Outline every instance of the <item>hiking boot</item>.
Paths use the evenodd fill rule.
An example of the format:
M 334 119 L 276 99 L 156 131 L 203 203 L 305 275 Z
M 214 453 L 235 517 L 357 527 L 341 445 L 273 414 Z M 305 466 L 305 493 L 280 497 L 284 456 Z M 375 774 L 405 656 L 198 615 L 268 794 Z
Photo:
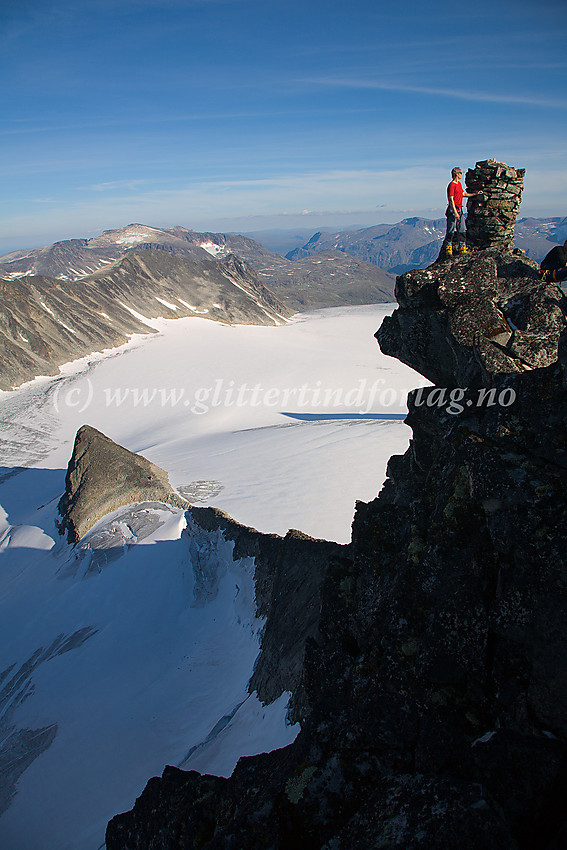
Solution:
M 470 252 L 470 250 L 465 244 L 458 249 L 458 253 L 461 254 L 471 253 Z
M 448 256 L 452 256 L 453 252 L 453 249 L 451 244 L 449 244 L 445 246 L 445 255 Z

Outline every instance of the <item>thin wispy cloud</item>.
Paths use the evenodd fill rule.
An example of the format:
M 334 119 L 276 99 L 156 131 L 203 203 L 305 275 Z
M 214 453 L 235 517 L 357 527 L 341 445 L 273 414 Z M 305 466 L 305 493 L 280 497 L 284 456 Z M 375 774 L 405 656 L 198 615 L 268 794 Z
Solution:
M 542 97 L 521 94 L 501 93 L 489 91 L 468 91 L 460 89 L 453 89 L 431 86 L 423 86 L 406 83 L 397 83 L 380 80 L 329 77 L 325 78 L 309 78 L 301 82 L 330 87 L 360 89 L 371 89 L 404 93 L 413 93 L 475 102 L 530 105 L 548 108 L 567 109 L 567 99 Z
M 294 108 L 275 110 L 250 110 L 244 111 L 208 112 L 204 111 L 197 114 L 168 114 L 164 115 L 148 113 L 136 116 L 126 116 L 110 120 L 88 120 L 69 123 L 34 123 L 35 118 L 19 119 L 14 126 L 0 129 L 0 137 L 7 136 L 74 131 L 86 131 L 157 126 L 162 128 L 167 125 L 200 123 L 237 120 L 239 121 L 257 119 L 289 118 L 304 115 L 333 116 L 361 114 L 373 111 L 372 107 L 351 107 L 347 106 L 327 107 L 304 107 L 298 106 Z
M 464 40 L 462 36 L 453 36 L 433 39 L 427 38 L 412 41 L 380 39 L 376 39 L 371 43 L 365 43 L 355 44 L 338 41 L 331 44 L 311 45 L 307 42 L 297 48 L 297 54 L 302 55 L 322 55 L 352 53 L 357 55 L 372 53 L 383 54 L 384 51 L 393 52 L 399 54 L 400 51 L 411 51 L 425 49 L 429 52 L 436 50 L 455 47 L 463 45 Z
M 134 191 L 139 189 L 139 187 L 152 181 L 148 181 L 139 179 L 137 180 L 124 180 L 110 181 L 93 185 L 89 188 L 93 191 L 101 193 L 104 192 L 113 192 L 119 190 L 125 190 Z M 77 191 L 81 191 L 86 187 L 77 187 Z

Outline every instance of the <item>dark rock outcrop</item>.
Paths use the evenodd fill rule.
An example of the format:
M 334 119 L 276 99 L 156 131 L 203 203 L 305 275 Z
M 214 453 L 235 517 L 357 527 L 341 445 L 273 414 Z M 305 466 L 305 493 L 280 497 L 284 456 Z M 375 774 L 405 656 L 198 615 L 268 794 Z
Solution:
M 565 296 L 558 286 L 543 283 L 537 273 L 537 266 L 520 251 L 501 253 L 494 250 L 487 250 L 473 255 L 465 255 L 427 269 L 407 272 L 396 280 L 396 297 L 400 306 L 391 317 L 386 317 L 376 336 L 383 351 L 411 366 L 437 385 L 445 387 L 490 386 L 502 375 L 518 373 L 552 364 L 557 360 L 558 341 L 564 327 Z
M 107 831 L 107 850 L 201 848 L 215 850 L 301 847 L 310 850 L 366 850 L 380 847 L 494 850 L 560 850 L 567 842 L 567 334 L 562 320 L 562 291 L 542 286 L 525 257 L 491 249 L 398 279 L 398 316 L 377 335 L 382 346 L 441 385 L 410 393 L 408 420 L 414 435 L 407 453 L 390 459 L 387 481 L 375 501 L 357 506 L 351 542 L 353 561 L 329 562 L 321 591 L 321 612 L 315 637 L 308 642 L 302 677 L 301 734 L 294 744 L 282 750 L 241 760 L 229 780 L 167 768 L 162 778 L 151 780 L 132 811 L 112 819 Z M 506 336 L 516 331 L 513 352 Z
M 60 531 L 67 534 L 69 542 L 76 543 L 86 534 L 99 519 L 122 506 L 138 502 L 155 501 L 181 508 L 187 507 L 187 503 L 171 488 L 166 472 L 146 459 L 118 445 L 99 431 L 88 425 L 83 425 L 77 433 L 73 451 L 67 470 L 65 492 L 58 505 L 58 509 L 61 516 Z

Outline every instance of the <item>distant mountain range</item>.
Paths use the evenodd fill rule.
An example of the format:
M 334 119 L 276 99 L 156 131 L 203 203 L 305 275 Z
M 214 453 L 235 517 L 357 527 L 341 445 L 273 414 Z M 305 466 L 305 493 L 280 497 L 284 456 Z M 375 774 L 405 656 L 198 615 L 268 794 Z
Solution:
M 10 280 L 36 275 L 41 275 L 63 280 L 80 280 L 110 265 L 132 251 L 159 249 L 196 262 L 216 260 L 221 262 L 230 254 L 237 255 L 255 269 L 260 279 L 292 310 L 302 310 L 345 305 L 393 301 L 394 276 L 370 263 L 348 257 L 341 252 L 325 250 L 324 256 L 295 263 L 265 248 L 253 239 L 237 234 L 201 233 L 178 227 L 162 229 L 139 224 L 131 224 L 123 228 L 105 231 L 96 238 L 66 240 L 43 248 L 12 252 L 0 257 L 0 277 Z
M 90 274 L 74 280 L 35 274 L 0 280 L 0 389 L 8 390 L 38 375 L 52 375 L 64 363 L 126 342 L 132 334 L 155 332 L 151 319 L 193 316 L 233 323 L 268 325 L 281 324 L 291 313 L 259 280 L 252 268 L 234 254 L 228 254 L 218 262 L 204 252 L 204 259 L 198 261 L 188 256 L 178 256 L 163 250 L 131 251 Z M 54 251 L 54 262 L 61 262 L 63 251 Z M 40 261 L 45 262 L 50 249 L 45 249 Z
M 394 301 L 395 273 L 428 266 L 437 258 L 445 231 L 445 219 L 408 218 L 394 225 L 383 224 L 364 229 L 314 234 L 303 247 L 294 249 L 285 258 L 248 237 L 236 234 L 202 233 L 179 227 L 163 229 L 137 224 L 106 231 L 94 238 L 65 240 L 42 248 L 14 252 L 0 256 L 0 388 L 8 389 L 40 374 L 53 374 L 61 363 L 125 342 L 132 333 L 152 331 L 148 324 L 158 316 L 173 317 L 197 315 L 232 323 L 276 324 L 294 311 Z M 567 218 L 524 219 L 517 222 L 515 244 L 538 261 L 555 245 L 567 239 Z
M 68 280 L 78 280 L 114 262 L 131 250 L 158 249 L 167 250 L 173 254 L 194 260 L 201 261 L 225 257 L 231 252 L 247 260 L 253 256 L 257 263 L 271 258 L 271 253 L 254 241 L 238 235 L 227 237 L 221 234 L 199 233 L 180 227 L 161 229 L 139 224 L 130 224 L 123 228 L 105 231 L 99 236 L 89 239 L 75 239 L 62 241 L 42 248 L 13 252 L 0 256 L 0 273 L 7 279 L 38 274 Z
M 437 258 L 446 229 L 445 219 L 430 220 L 416 217 L 406 219 L 394 225 L 382 224 L 354 231 L 322 232 L 315 233 L 306 244 L 289 252 L 286 257 L 294 262 L 331 250 L 344 252 L 358 259 L 378 266 L 398 275 L 410 269 L 427 267 Z M 525 251 L 529 257 L 539 262 L 555 244 L 563 243 L 567 237 L 567 218 L 523 218 L 516 223 L 514 244 Z
M 254 265 L 260 278 L 279 298 L 291 308 L 298 311 L 328 307 L 387 302 L 394 301 L 393 289 L 395 282 L 395 275 L 342 251 L 330 249 L 292 261 L 274 253 L 268 261 L 255 264 L 253 256 L 247 260 Z

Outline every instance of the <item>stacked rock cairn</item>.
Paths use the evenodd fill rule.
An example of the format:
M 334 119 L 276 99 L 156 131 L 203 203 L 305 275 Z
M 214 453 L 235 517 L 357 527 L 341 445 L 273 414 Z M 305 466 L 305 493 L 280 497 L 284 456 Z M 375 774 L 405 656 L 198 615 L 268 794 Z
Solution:
M 468 193 L 483 190 L 485 194 L 469 198 L 467 202 L 467 242 L 471 248 L 493 248 L 506 252 L 513 249 L 514 227 L 521 199 L 525 169 L 516 169 L 494 159 L 477 162 L 474 169 L 468 169 L 465 178 L 465 183 Z

